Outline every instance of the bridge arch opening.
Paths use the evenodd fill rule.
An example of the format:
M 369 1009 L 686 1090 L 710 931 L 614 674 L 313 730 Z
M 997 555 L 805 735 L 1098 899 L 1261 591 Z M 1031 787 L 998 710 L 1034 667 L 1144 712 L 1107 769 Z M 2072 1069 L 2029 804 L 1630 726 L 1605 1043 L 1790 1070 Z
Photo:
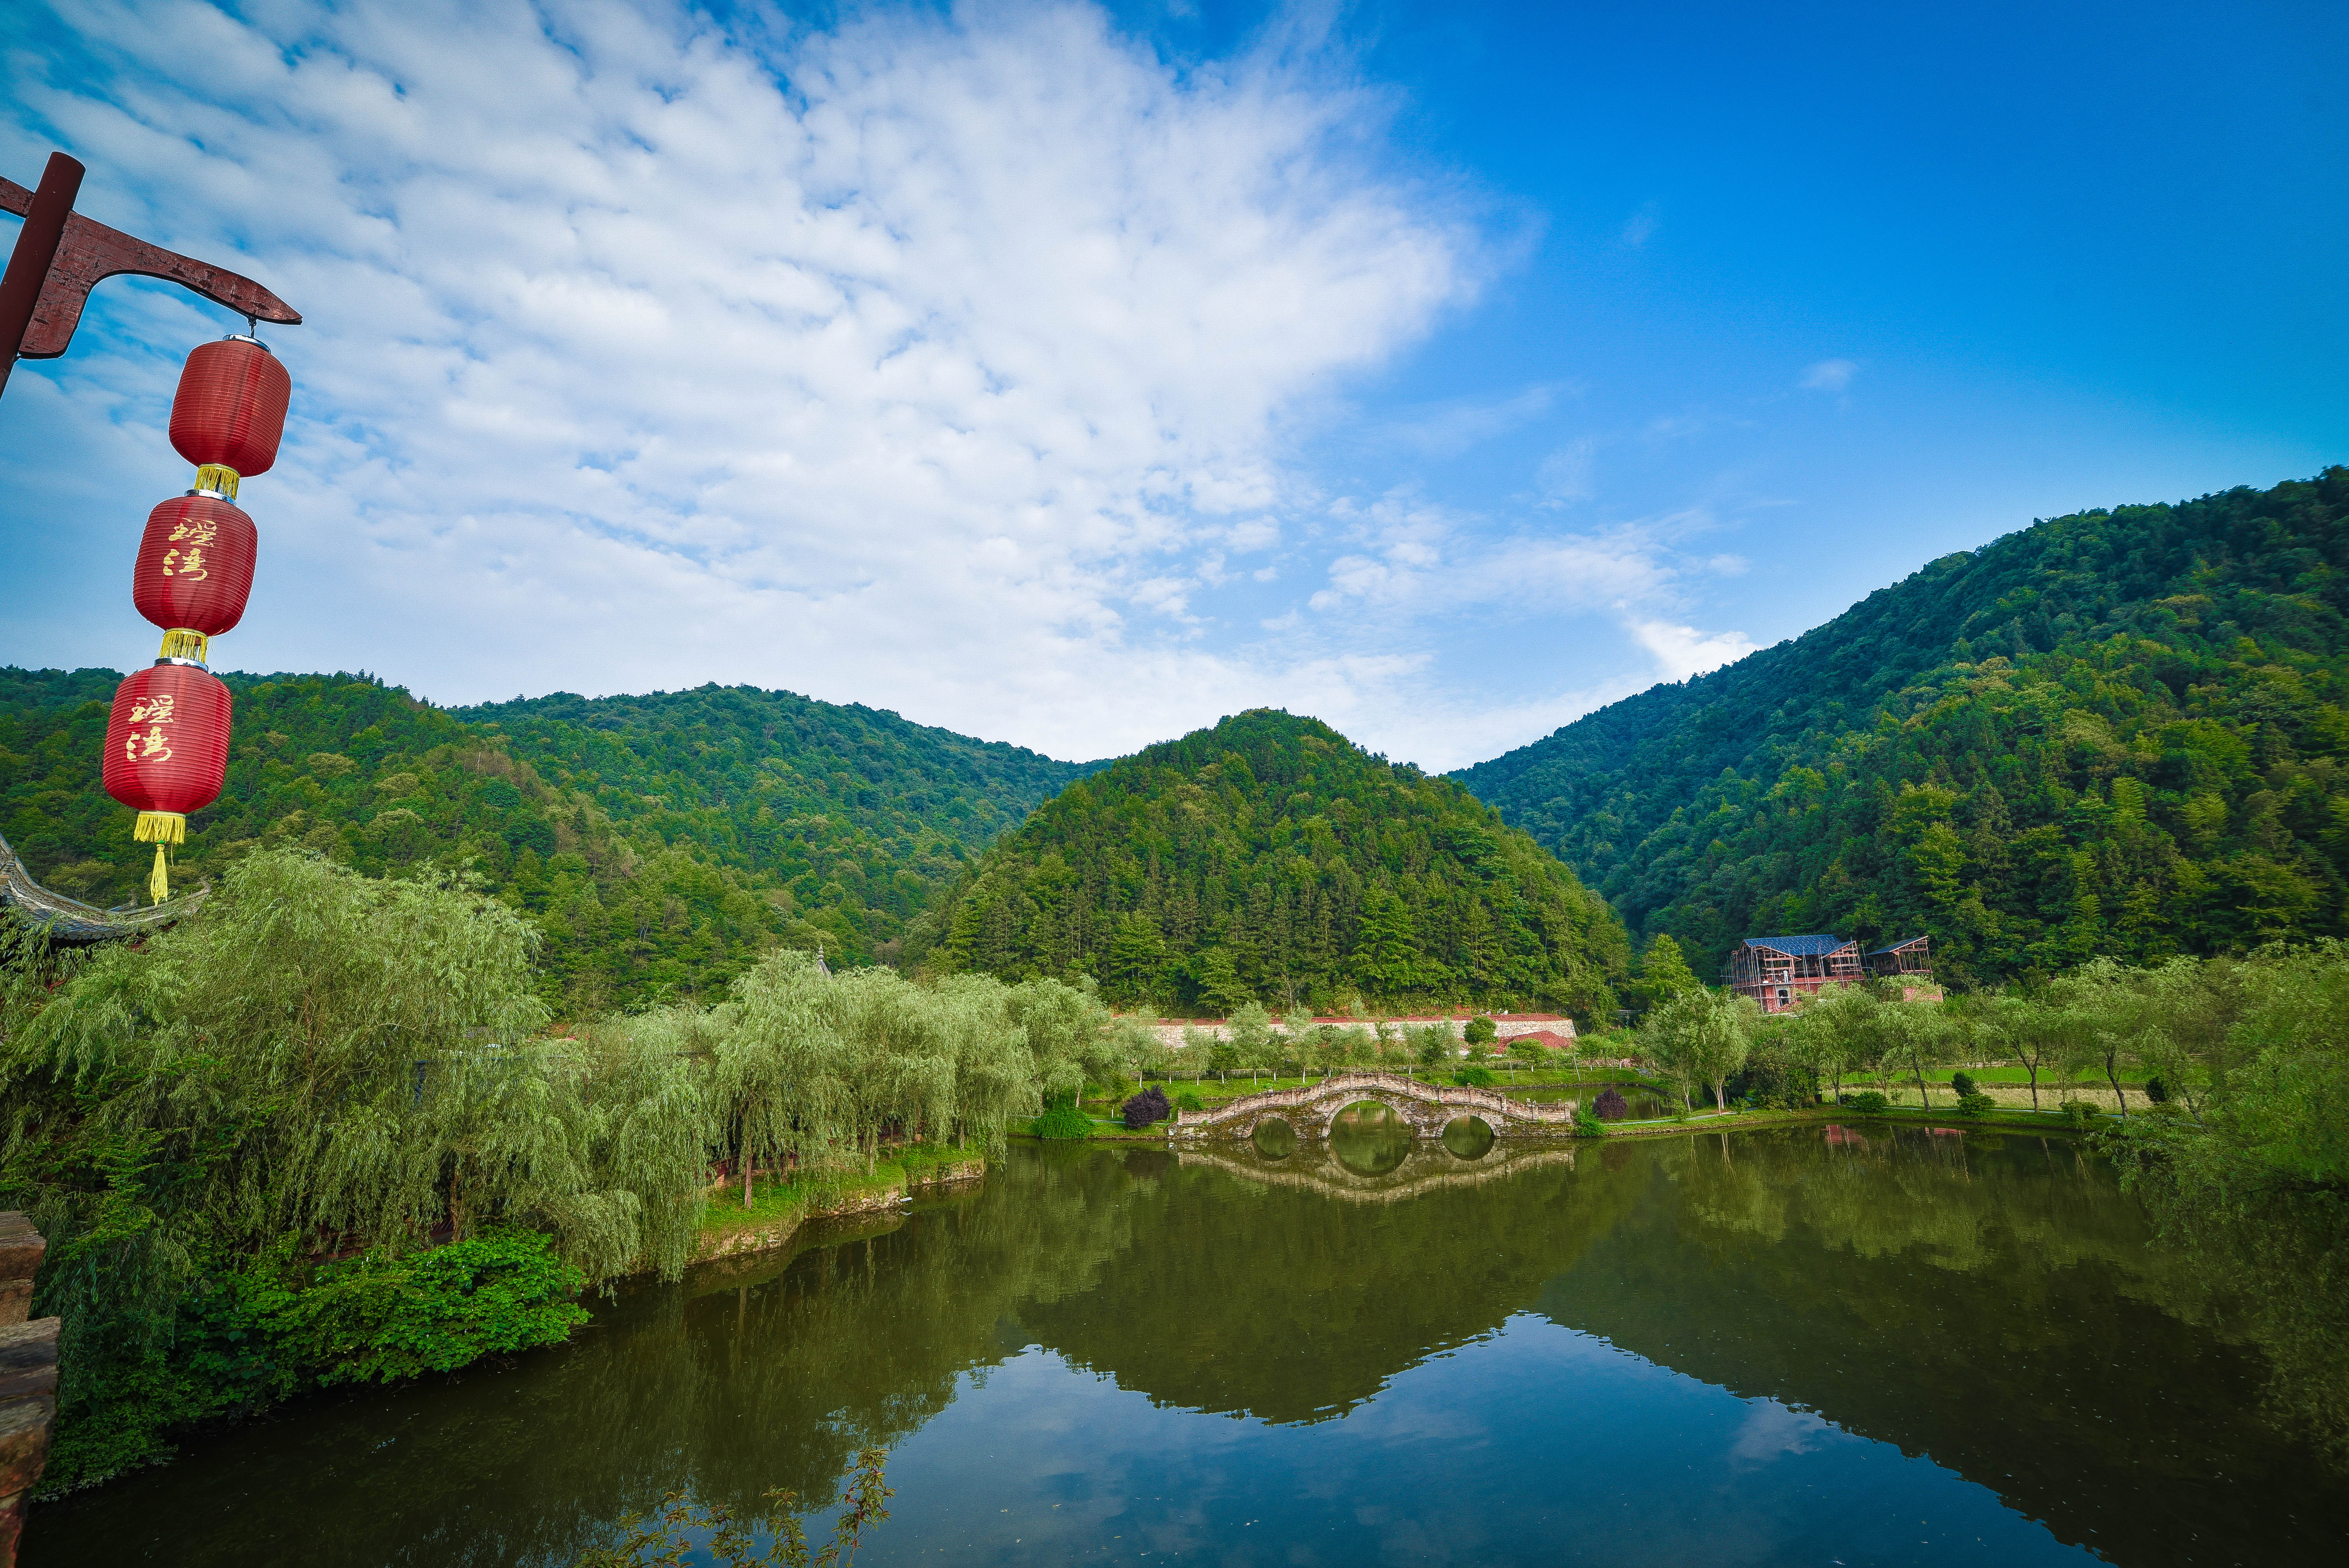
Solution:
M 1442 1130 L 1441 1141 L 1447 1151 L 1460 1159 L 1469 1161 L 1480 1160 L 1492 1150 L 1495 1140 L 1495 1130 L 1483 1118 L 1472 1114 L 1453 1119 Z
M 1347 1106 L 1331 1117 L 1328 1134 L 1331 1151 L 1340 1165 L 1359 1176 L 1386 1175 L 1401 1166 L 1411 1151 L 1416 1134 L 1410 1121 L 1397 1109 L 1379 1100 L 1361 1100 Z
M 1272 1116 L 1258 1119 L 1251 1132 L 1251 1141 L 1259 1156 L 1275 1161 L 1284 1159 L 1294 1153 L 1299 1146 L 1299 1139 L 1294 1126 L 1283 1117 Z

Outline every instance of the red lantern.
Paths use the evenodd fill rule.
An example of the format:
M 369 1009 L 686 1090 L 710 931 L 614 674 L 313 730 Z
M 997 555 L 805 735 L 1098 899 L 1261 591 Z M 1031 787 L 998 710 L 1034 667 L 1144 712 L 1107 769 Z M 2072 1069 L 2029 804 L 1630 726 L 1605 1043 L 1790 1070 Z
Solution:
M 233 629 L 245 610 L 255 563 L 257 532 L 251 518 L 237 507 L 212 495 L 198 493 L 166 500 L 151 510 L 134 566 L 133 600 L 140 613 L 167 633 L 161 652 L 168 657 L 206 658 L 209 638 Z
M 232 698 L 226 686 L 208 672 L 191 665 L 166 660 L 129 676 L 117 689 L 109 727 L 102 782 L 109 796 L 140 812 L 134 837 L 158 846 L 149 889 L 157 903 L 168 897 L 165 845 L 184 842 L 186 814 L 216 800 L 223 785 L 232 724 Z
M 233 336 L 200 346 L 189 356 L 176 393 L 170 423 L 170 438 L 177 451 L 200 469 L 197 489 L 216 491 L 233 500 L 239 478 L 264 473 L 274 463 L 290 396 L 290 377 L 265 346 L 251 337 Z

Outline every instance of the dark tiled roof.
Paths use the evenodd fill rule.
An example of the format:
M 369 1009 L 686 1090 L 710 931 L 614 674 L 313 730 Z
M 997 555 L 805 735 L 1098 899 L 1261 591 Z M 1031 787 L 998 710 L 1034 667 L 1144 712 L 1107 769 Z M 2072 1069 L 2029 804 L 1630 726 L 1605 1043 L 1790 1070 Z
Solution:
M 1744 938 L 1744 945 L 1754 948 L 1763 948 L 1791 956 L 1825 955 L 1850 944 L 1832 934 L 1808 934 Z
M 1868 951 L 1868 956 L 1876 956 L 1894 953 L 1900 949 L 1928 940 L 1924 935 L 1899 940 L 1879 948 Z

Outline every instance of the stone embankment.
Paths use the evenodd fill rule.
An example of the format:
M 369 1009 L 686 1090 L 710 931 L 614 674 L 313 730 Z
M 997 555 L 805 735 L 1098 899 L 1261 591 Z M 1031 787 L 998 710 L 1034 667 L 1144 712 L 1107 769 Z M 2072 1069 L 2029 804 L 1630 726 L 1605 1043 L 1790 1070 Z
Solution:
M 27 1321 L 35 1278 L 46 1251 L 46 1242 L 23 1212 L 0 1212 L 0 1568 L 13 1568 L 28 1495 L 45 1468 L 57 1409 L 58 1316 Z
M 769 1218 L 745 1216 L 740 1223 L 729 1224 L 722 1212 L 707 1225 L 696 1253 L 696 1262 L 705 1262 L 787 1246 L 800 1228 L 811 1221 L 852 1216 L 888 1210 L 917 1194 L 934 1192 L 980 1181 L 985 1174 L 985 1160 L 976 1158 L 924 1166 L 910 1178 L 852 1185 L 835 1195 Z M 713 1193 L 713 1204 L 724 1202 Z

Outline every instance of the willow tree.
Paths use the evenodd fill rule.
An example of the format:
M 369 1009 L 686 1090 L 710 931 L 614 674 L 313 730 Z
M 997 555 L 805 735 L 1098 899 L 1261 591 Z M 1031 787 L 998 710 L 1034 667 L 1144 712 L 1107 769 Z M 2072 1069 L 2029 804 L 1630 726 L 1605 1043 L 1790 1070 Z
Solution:
M 674 1274 L 688 1256 L 698 1208 L 702 1111 L 680 1063 L 625 1047 L 546 1037 L 532 966 L 534 934 L 507 908 L 450 881 L 370 881 L 302 851 L 273 851 L 239 861 L 202 911 L 139 946 L 114 946 L 88 960 L 36 1010 L 16 1006 L 0 1057 L 0 1202 L 30 1210 L 51 1244 L 36 1309 L 61 1315 L 60 1473 L 91 1476 L 169 1452 L 160 1432 L 291 1391 L 279 1342 L 234 1328 L 255 1293 L 309 1291 L 324 1260 L 356 1253 L 392 1282 L 409 1255 L 495 1227 L 542 1233 L 579 1272 L 560 1291 L 651 1263 Z
M 1714 992 L 1701 987 L 1676 993 L 1651 1008 L 1640 1024 L 1640 1037 L 1643 1049 L 1680 1082 L 1685 1109 L 1694 1085 L 1710 1087 L 1719 1109 L 1725 1109 L 1725 1081 L 1745 1059 L 1761 1011 L 1752 999 L 1728 991 Z
M 1839 1103 L 1844 1075 L 1868 1068 L 1881 1059 L 1882 1046 L 1877 1020 L 1886 1004 L 1865 985 L 1828 985 L 1802 1003 L 1791 1017 L 1790 1044 L 1795 1058 L 1831 1083 L 1834 1099 Z
M 723 1150 L 740 1161 L 749 1197 L 749 1172 L 759 1166 L 823 1165 L 854 1157 L 869 1167 L 890 1132 L 992 1145 L 1015 1116 L 1034 1113 L 1040 1086 L 1082 1037 L 1089 1055 L 1068 1057 L 1079 1083 L 1086 1066 L 1110 1059 L 1100 1037 L 1106 1013 L 1079 992 L 1048 980 L 1010 988 L 987 975 L 957 975 L 935 985 L 916 983 L 885 968 L 859 968 L 831 976 L 803 954 L 778 952 L 738 981 L 735 999 L 716 1021 L 708 1091 L 713 1132 Z M 1045 1062 L 1033 1048 L 1040 1037 L 1048 1043 Z
M 12 1037 L 0 1061 L 0 1097 L 10 1109 L 6 1178 L 39 1209 L 52 1237 L 91 1237 L 66 1249 L 84 1284 L 96 1292 L 109 1272 L 141 1273 L 145 1254 L 183 1274 L 198 1254 L 235 1259 L 288 1242 L 296 1250 L 402 1252 L 501 1222 L 543 1230 L 594 1279 L 627 1270 L 647 1248 L 671 1254 L 681 1228 L 700 1113 L 679 1070 L 540 1034 L 546 1017 L 533 988 L 534 933 L 506 907 L 448 881 L 372 881 L 298 851 L 255 853 L 232 868 L 205 911 L 140 946 L 108 950 Z M 657 1246 L 647 1227 L 655 1216 L 667 1233 Z

